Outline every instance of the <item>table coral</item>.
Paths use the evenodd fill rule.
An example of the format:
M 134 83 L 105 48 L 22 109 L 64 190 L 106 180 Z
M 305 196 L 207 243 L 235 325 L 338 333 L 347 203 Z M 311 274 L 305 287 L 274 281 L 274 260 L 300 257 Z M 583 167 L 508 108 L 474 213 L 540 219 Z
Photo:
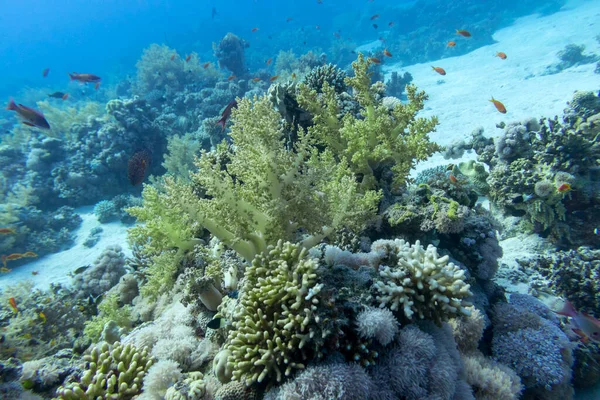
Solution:
M 392 311 L 402 311 L 409 320 L 414 318 L 441 321 L 455 315 L 468 314 L 468 302 L 464 300 L 471 295 L 470 286 L 464 282 L 465 271 L 450 262 L 448 256 L 439 257 L 436 248 L 430 244 L 426 249 L 417 241 L 413 246 L 403 240 L 397 239 L 393 241 L 386 241 L 385 245 L 389 250 L 390 256 L 397 260 L 396 265 L 386 266 L 380 266 L 379 279 L 374 285 L 376 300 L 380 303 L 380 307 L 388 306 Z

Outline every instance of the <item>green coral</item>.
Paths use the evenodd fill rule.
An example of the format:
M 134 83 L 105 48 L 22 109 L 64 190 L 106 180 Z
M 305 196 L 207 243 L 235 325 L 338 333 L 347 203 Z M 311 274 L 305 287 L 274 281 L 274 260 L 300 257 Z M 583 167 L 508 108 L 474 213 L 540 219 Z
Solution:
M 64 138 L 71 141 L 80 140 L 80 138 L 75 136 L 76 129 L 71 129 L 75 125 L 79 125 L 88 124 L 97 119 L 104 121 L 108 120 L 104 105 L 98 102 L 88 101 L 74 106 L 64 107 L 57 107 L 53 105 L 46 99 L 37 103 L 38 107 L 44 114 L 47 120 L 51 122 L 51 130 L 44 131 L 45 134 L 52 137 Z
M 460 172 L 462 174 L 469 178 L 470 183 L 472 183 L 476 190 L 479 195 L 483 196 L 489 193 L 490 188 L 486 180 L 489 174 L 485 169 L 484 165 L 473 160 L 468 161 L 459 163 L 457 168 Z
M 201 144 L 191 133 L 187 133 L 184 135 L 174 135 L 168 139 L 167 152 L 164 157 L 164 161 L 162 165 L 167 171 L 167 173 L 177 178 L 187 182 L 190 182 L 190 171 L 193 171 L 195 157 L 196 157 L 200 154 Z
M 434 131 L 438 122 L 436 117 L 428 118 L 418 118 L 417 113 L 423 109 L 427 95 L 423 92 L 418 92 L 414 85 L 407 85 L 408 104 L 399 103 L 391 111 L 378 100 L 376 85 L 371 86 L 371 80 L 368 71 L 371 61 L 360 54 L 358 60 L 352 64 L 355 76 L 346 79 L 346 84 L 352 87 L 361 107 L 362 119 L 358 119 L 351 114 L 347 114 L 338 121 L 339 108 L 334 89 L 327 84 L 322 85 L 323 95 L 305 85 L 300 85 L 299 104 L 313 114 L 314 125 L 309 128 L 309 133 L 315 137 L 317 141 L 331 149 L 336 159 L 348 163 L 353 173 L 362 176 L 362 189 L 372 189 L 379 186 L 373 170 L 384 165 L 390 165 L 394 175 L 394 183 L 399 186 L 404 184 L 412 167 L 419 161 L 424 160 L 433 153 L 440 150 L 440 146 L 430 141 L 428 134 Z
M 129 306 L 119 304 L 119 295 L 116 293 L 111 293 L 105 297 L 105 298 L 98 306 L 99 313 L 90 320 L 85 323 L 84 335 L 89 338 L 94 342 L 98 341 L 106 324 L 113 320 L 119 327 L 127 329 L 131 328 L 132 320 L 131 311 Z
M 130 344 L 124 345 L 117 342 L 114 346 L 110 346 L 106 343 L 94 348 L 89 355 L 83 356 L 86 363 L 86 369 L 78 382 L 71 382 L 57 389 L 57 398 L 61 400 L 85 400 L 89 399 L 104 400 L 126 400 L 134 398 L 141 392 L 143 379 L 154 361 L 149 354 L 148 348 L 138 349 Z
M 316 270 L 318 266 L 317 260 L 309 258 L 307 252 L 303 247 L 286 242 L 279 241 L 276 247 L 269 247 L 268 252 L 258 255 L 246 271 L 246 278 L 240 294 L 239 307 L 232 322 L 233 329 L 229 333 L 221 355 L 217 357 L 216 364 L 223 360 L 217 371 L 227 369 L 233 380 L 243 382 L 247 385 L 257 382 L 270 381 L 281 382 L 285 376 L 289 376 L 296 370 L 303 368 L 313 340 L 326 337 L 326 332 L 319 332 L 315 313 L 318 301 L 314 296 L 318 293 L 321 287 L 317 280 Z

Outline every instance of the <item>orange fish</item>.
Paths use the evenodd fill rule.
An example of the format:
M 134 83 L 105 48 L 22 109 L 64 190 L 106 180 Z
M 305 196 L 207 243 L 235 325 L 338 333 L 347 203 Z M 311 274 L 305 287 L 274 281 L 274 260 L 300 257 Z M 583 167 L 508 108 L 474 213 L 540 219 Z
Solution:
M 271 58 L 269 58 L 265 63 L 267 64 L 265 65 L 270 65 L 272 63 L 273 59 Z
M 6 257 L 6 261 L 18 260 L 19 259 L 23 258 L 23 254 L 17 253 L 13 253 L 7 256 Z
M 381 64 L 381 63 L 380 59 L 372 57 L 368 58 L 368 60 L 375 64 Z
M 14 111 L 23 119 L 22 123 L 29 126 L 33 127 L 37 127 L 43 129 L 50 129 L 50 126 L 44 116 L 41 112 L 29 107 L 19 104 L 17 105 L 11 97 L 6 108 L 8 110 Z
M 49 70 L 49 68 L 45 68 L 42 72 L 42 75 L 44 78 L 48 76 L 50 68 Z
M 256 77 L 252 79 L 253 82 L 257 82 L 261 81 L 261 78 L 257 77 Z
M 456 30 L 456 34 L 460 35 L 464 37 L 471 37 L 471 33 L 469 31 L 465 30 Z
M 39 271 L 32 271 L 31 274 L 35 276 L 39 274 Z
M 276 75 L 271 77 L 270 77 L 269 81 L 272 82 L 273 82 L 278 79 L 278 75 Z
M 15 298 L 14 297 L 10 297 L 12 298 L 9 298 L 9 303 L 11 307 L 12 308 L 14 313 L 18 313 L 19 310 L 18 310 Z
M 572 188 L 570 184 L 568 183 L 562 183 L 557 189 L 558 192 L 561 193 L 565 193 L 572 190 Z
M 504 105 L 500 101 L 496 100 L 492 97 L 491 101 L 490 99 L 489 101 L 493 103 L 497 110 L 501 113 L 505 114 L 507 111 Z
M 70 94 L 66 93 L 60 98 L 64 101 L 67 100 L 69 96 L 69 95 Z
M 35 253 L 30 251 L 27 252 L 22 254 L 23 257 L 37 257 L 39 256 Z
M 188 62 L 191 60 L 192 54 L 190 54 L 186 56 L 185 61 Z
M 386 49 L 384 49 L 383 52 L 384 55 L 388 57 L 392 57 L 392 54 Z
M 584 339 L 590 339 L 596 342 L 600 342 L 600 321 L 593 317 L 581 312 L 578 312 L 571 303 L 567 300 L 561 310 L 556 312 L 558 314 L 569 317 L 571 318 L 574 326 L 572 330 Z
M 74 72 L 68 74 L 71 80 L 75 80 L 80 82 L 83 83 L 93 83 L 98 82 L 102 79 L 98 76 L 93 74 L 81 74 Z
M 446 71 L 443 68 L 439 67 L 433 67 L 432 65 L 432 69 L 441 75 L 446 75 Z
M 203 64 L 203 68 L 206 69 L 210 66 L 210 62 L 207 62 Z
M 170 59 L 172 62 L 175 58 L 175 54 L 173 54 L 170 58 Z
M 450 173 L 449 178 L 452 183 L 457 183 L 458 181 L 456 177 L 452 174 L 451 175 Z
M 228 77 L 228 81 L 231 81 L 237 78 L 236 77 L 235 75 L 231 75 Z
M 253 33 L 258 31 L 260 29 L 257 27 L 253 27 L 255 28 L 252 28 L 251 32 L 253 32 Z
M 295 73 L 291 73 L 293 74 L 291 76 L 294 81 L 297 77 Z
M 14 229 L 10 228 L 0 228 L 0 234 L 14 234 L 17 232 Z
M 97 82 L 94 86 L 95 90 L 98 90 L 100 86 L 100 82 Z
M 497 51 L 496 56 L 503 60 L 507 59 L 507 55 L 503 52 L 498 52 Z
M 379 18 L 379 14 L 375 14 L 369 18 L 371 19 L 369 20 L 375 20 Z
M 454 47 L 456 46 L 456 42 L 452 41 L 450 41 L 447 43 L 447 47 Z

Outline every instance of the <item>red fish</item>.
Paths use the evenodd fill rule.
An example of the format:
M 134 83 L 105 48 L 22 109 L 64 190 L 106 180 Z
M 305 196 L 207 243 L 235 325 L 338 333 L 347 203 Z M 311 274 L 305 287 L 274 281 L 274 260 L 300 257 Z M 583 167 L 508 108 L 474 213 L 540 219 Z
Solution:
M 260 29 L 257 27 L 253 27 L 255 28 L 252 28 L 251 32 L 253 33 L 258 31 Z
M 236 77 L 235 75 L 231 75 L 228 77 L 228 81 L 231 81 L 237 78 Z
M 555 312 L 558 314 L 572 318 L 574 325 L 573 331 L 584 339 L 590 339 L 596 342 L 600 342 L 600 321 L 593 317 L 581 312 L 578 312 L 571 303 L 567 300 L 560 311 Z
M 271 77 L 270 77 L 269 81 L 272 82 L 273 82 L 278 79 L 278 75 L 276 75 Z
M 384 49 L 383 52 L 384 55 L 388 57 L 392 57 L 392 54 L 386 49 Z
M 369 20 L 375 20 L 379 18 L 379 14 L 375 14 L 369 18 L 371 19 Z
M 498 52 L 497 51 L 496 56 L 503 60 L 507 59 L 507 55 L 503 52 Z
M 465 30 L 456 30 L 456 34 L 460 35 L 464 37 L 471 37 L 471 33 L 469 31 Z
M 14 313 L 18 313 L 19 310 L 18 310 L 15 298 L 14 297 L 10 297 L 12 298 L 9 298 L 9 303 Z
M 84 83 L 93 83 L 98 82 L 102 79 L 98 76 L 93 74 L 80 74 L 75 72 L 67 74 L 69 75 L 71 80 L 75 80 Z
M 42 72 L 42 75 L 44 78 L 48 76 L 50 70 L 49 68 L 45 68 Z
M 369 57 L 371 58 L 368 58 L 368 60 L 375 64 L 381 64 L 381 60 L 377 58 L 373 57 Z
M 185 61 L 188 62 L 191 60 L 192 56 L 192 54 L 188 54 L 190 55 L 186 56 Z
M 271 58 L 269 58 L 265 63 L 267 64 L 265 65 L 270 65 L 272 63 L 273 59 Z
M 390 27 L 393 27 L 394 26 L 394 22 L 392 21 L 388 23 L 389 28 Z
M 37 127 L 43 129 L 51 129 L 49 124 L 42 113 L 32 108 L 27 107 L 21 104 L 16 104 L 12 98 L 11 98 L 6 108 L 8 110 L 15 111 L 23 119 L 22 123 L 29 126 L 33 127 Z
M 66 93 L 60 98 L 64 101 L 67 100 L 69 96 L 69 95 L 70 94 Z
M 571 191 L 572 189 L 571 185 L 568 183 L 562 183 L 557 189 L 558 192 L 561 193 L 565 193 Z
M 207 62 L 203 64 L 203 68 L 206 69 L 210 66 L 210 62 Z
M 170 59 L 172 62 L 175 58 L 175 54 L 173 54 L 170 58 Z
M 453 183 L 457 183 L 458 181 L 456 177 L 452 174 L 449 175 L 449 180 Z
M 504 105 L 500 101 L 496 100 L 492 97 L 491 101 L 490 99 L 489 101 L 493 103 L 497 110 L 501 113 L 505 114 L 507 111 Z
M 256 77 L 252 79 L 253 82 L 257 82 L 261 81 L 261 78 L 257 77 Z
M 221 115 L 221 119 L 216 123 L 222 127 L 222 130 L 226 129 L 225 128 L 226 123 L 230 116 L 233 108 L 237 108 L 238 104 L 236 100 L 232 100 L 226 107 L 222 113 Z
M 441 75 L 446 75 L 446 71 L 443 68 L 439 67 L 433 67 L 432 65 L 432 69 Z
M 100 86 L 100 82 L 97 82 L 94 86 L 95 90 L 98 90 Z
M 128 170 L 127 172 L 130 183 L 135 186 L 143 182 L 146 175 L 146 172 L 150 165 L 151 159 L 151 153 L 146 149 L 135 152 L 128 162 Z
M 376 29 L 378 29 L 378 25 L 376 24 L 372 24 L 372 26 Z
M 454 41 L 450 41 L 447 43 L 447 47 L 454 47 L 456 46 L 456 42 Z
M 0 228 L 0 234 L 14 234 L 17 232 L 14 229 L 10 228 Z

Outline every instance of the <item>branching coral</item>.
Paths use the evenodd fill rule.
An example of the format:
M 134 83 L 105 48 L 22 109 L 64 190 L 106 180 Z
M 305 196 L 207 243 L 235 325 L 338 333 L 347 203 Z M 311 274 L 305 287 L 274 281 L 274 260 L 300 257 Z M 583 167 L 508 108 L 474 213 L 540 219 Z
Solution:
M 439 257 L 436 248 L 430 244 L 426 249 L 417 241 L 413 246 L 403 240 L 397 239 L 393 241 L 381 241 L 374 243 L 375 247 L 387 248 L 391 258 L 398 261 L 395 265 L 380 267 L 379 280 L 374 283 L 374 288 L 380 307 L 389 306 L 391 310 L 402 311 L 406 318 L 411 319 L 415 318 L 439 321 L 444 320 L 452 316 L 469 313 L 465 299 L 471 295 L 470 286 L 464 282 L 465 271 L 450 262 L 448 256 Z
M 318 325 L 319 319 L 315 312 L 319 301 L 315 296 L 321 288 L 316 275 L 317 261 L 308 257 L 307 251 L 300 246 L 281 242 L 274 247 L 270 247 L 267 253 L 257 255 L 252 264 L 247 270 L 244 284 L 240 296 L 240 307 L 234 316 L 233 327 L 221 352 L 226 361 L 219 369 L 227 368 L 231 373 L 232 380 L 245 382 L 248 386 L 255 382 L 271 381 L 280 382 L 295 370 L 304 368 L 304 363 L 314 352 L 313 341 L 325 337 L 328 332 L 321 332 Z
M 140 393 L 143 379 L 153 363 L 147 349 L 140 350 L 130 345 L 123 345 L 117 343 L 113 346 L 104 343 L 98 347 L 94 347 L 90 354 L 85 356 L 86 369 L 78 382 L 70 382 L 61 387 L 57 391 L 58 398 L 62 400 L 82 400 L 91 398 L 98 399 L 130 399 Z
M 347 113 L 340 122 L 337 117 L 339 110 L 334 89 L 327 85 L 323 85 L 323 95 L 319 96 L 316 91 L 301 85 L 299 99 L 300 105 L 311 112 L 314 117 L 314 125 L 308 130 L 319 142 L 329 147 L 337 159 L 346 161 L 354 173 L 362 175 L 362 189 L 372 189 L 378 185 L 374 172 L 378 167 L 389 165 L 394 173 L 394 183 L 401 186 L 407 179 L 409 171 L 417 162 L 425 159 L 434 152 L 440 150 L 439 146 L 429 140 L 428 134 L 434 130 L 437 123 L 437 118 L 417 118 L 417 113 L 423 109 L 427 95 L 423 92 L 418 92 L 416 87 L 412 85 L 407 86 L 407 95 L 409 100 L 407 104 L 398 104 L 390 111 L 376 97 L 376 88 L 371 86 L 368 69 L 372 62 L 360 54 L 358 60 L 352 64 L 355 76 L 346 79 L 346 84 L 354 89 L 364 118 L 358 119 Z

